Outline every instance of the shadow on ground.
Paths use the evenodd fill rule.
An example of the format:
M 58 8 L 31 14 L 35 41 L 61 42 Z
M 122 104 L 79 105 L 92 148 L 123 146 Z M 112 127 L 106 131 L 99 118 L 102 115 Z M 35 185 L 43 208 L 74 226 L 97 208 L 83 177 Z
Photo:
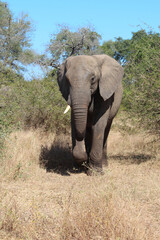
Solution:
M 78 167 L 74 162 L 73 159 L 71 151 L 71 146 L 70 148 L 69 143 L 64 144 L 64 143 L 57 141 L 59 142 L 54 142 L 50 147 L 46 146 L 42 146 L 41 148 L 41 152 L 39 158 L 40 166 L 44 167 L 45 168 L 47 172 L 54 172 L 63 175 L 69 176 L 71 172 L 72 173 L 80 173 L 84 171 L 83 168 Z
M 129 153 L 125 155 L 110 155 L 109 158 L 110 159 L 116 160 L 124 164 L 140 164 L 148 161 L 154 158 L 154 156 L 147 154 L 135 154 Z

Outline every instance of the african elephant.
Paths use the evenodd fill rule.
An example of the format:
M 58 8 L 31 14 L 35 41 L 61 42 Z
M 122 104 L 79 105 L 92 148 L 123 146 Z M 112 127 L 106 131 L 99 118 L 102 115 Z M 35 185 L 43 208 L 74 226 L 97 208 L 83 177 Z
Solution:
M 91 175 L 95 173 L 103 173 L 102 166 L 103 160 L 106 160 L 106 145 L 107 139 L 113 119 L 118 111 L 121 102 L 123 90 L 121 81 L 124 73 L 123 69 L 117 61 L 106 55 L 95 55 L 91 56 L 83 55 L 75 56 L 68 57 L 60 67 L 57 76 L 59 87 L 63 97 L 71 107 L 71 116 L 72 138 L 72 153 L 75 160 L 78 164 L 82 164 L 84 162 L 88 162 L 88 175 Z

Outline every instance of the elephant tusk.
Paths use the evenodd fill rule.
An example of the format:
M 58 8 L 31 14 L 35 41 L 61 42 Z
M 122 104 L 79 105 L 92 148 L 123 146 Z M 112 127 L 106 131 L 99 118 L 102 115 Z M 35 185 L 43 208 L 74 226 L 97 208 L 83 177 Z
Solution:
M 68 105 L 65 110 L 64 113 L 65 114 L 69 111 L 70 107 L 69 105 Z

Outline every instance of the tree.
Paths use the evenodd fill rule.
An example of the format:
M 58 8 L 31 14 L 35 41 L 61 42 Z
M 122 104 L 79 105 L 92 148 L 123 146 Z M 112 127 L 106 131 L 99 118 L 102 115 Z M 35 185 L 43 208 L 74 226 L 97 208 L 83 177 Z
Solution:
M 52 59 L 52 63 L 53 65 L 59 63 L 63 60 L 72 55 L 80 55 L 85 54 L 92 55 L 100 52 L 100 47 L 99 49 L 100 44 L 99 42 L 101 38 L 101 36 L 97 33 L 89 28 L 89 27 L 77 29 L 79 30 L 75 32 L 73 32 L 67 27 L 61 27 L 59 32 L 58 34 L 54 34 L 52 40 L 51 38 L 50 43 L 48 49 L 49 53 L 51 53 Z
M 110 41 L 106 41 L 102 44 L 101 48 L 103 52 L 104 53 L 114 58 L 122 64 L 124 65 L 124 64 L 127 60 L 128 53 L 130 44 L 130 40 L 124 40 L 123 38 L 119 37 L 118 38 L 114 38 L 116 39 L 115 41 L 109 40 Z
M 115 51 L 116 53 L 115 42 L 111 40 L 108 41 L 106 41 L 102 44 L 101 48 L 103 52 L 104 53 L 112 57 L 114 57 Z
M 109 53 L 124 66 L 125 71 L 124 82 L 124 92 L 123 105 L 127 112 L 130 113 L 131 117 L 136 117 L 140 122 L 144 126 L 153 130 L 154 129 L 157 133 L 160 126 L 160 66 L 160 34 L 152 31 L 146 32 L 143 28 L 142 30 L 132 33 L 132 38 L 125 40 L 119 37 L 113 42 L 108 41 L 108 42 L 103 43 L 102 48 L 106 54 Z
M 140 120 L 147 128 L 153 128 L 157 133 L 160 129 L 160 34 L 152 31 L 148 33 L 142 30 L 140 32 L 134 33 L 132 39 L 130 47 L 128 64 L 125 66 L 126 72 L 126 83 L 128 77 L 130 85 L 127 89 L 131 89 L 132 95 L 126 100 L 130 103 L 133 112 L 137 114 Z
M 4 72 L 4 68 L 8 67 L 17 71 L 21 69 L 23 69 L 22 64 L 24 64 L 29 63 L 33 61 L 34 53 L 30 49 L 31 44 L 30 43 L 30 33 L 32 30 L 31 26 L 31 22 L 28 20 L 28 16 L 27 15 L 23 15 L 18 19 L 14 19 L 12 14 L 7 5 L 5 2 L 0 1 L 0 59 L 1 67 L 3 67 Z

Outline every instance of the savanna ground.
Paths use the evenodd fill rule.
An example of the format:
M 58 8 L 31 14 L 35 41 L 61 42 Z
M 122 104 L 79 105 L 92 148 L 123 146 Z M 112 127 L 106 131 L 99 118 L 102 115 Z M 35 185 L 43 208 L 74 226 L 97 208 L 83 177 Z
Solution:
M 0 240 L 34 239 L 41 240 L 59 240 L 63 239 L 70 240 L 74 239 L 83 240 L 160 240 L 160 154 L 158 151 L 158 143 L 153 136 L 142 133 L 136 133 L 131 135 L 127 133 L 121 132 L 116 128 L 112 128 L 108 143 L 108 159 L 109 165 L 104 167 L 105 175 L 101 176 L 89 176 L 73 167 L 71 153 L 71 144 L 69 136 L 57 136 L 53 134 L 46 134 L 39 130 L 31 130 L 15 132 L 10 135 L 6 142 L 4 153 L 0 163 Z

